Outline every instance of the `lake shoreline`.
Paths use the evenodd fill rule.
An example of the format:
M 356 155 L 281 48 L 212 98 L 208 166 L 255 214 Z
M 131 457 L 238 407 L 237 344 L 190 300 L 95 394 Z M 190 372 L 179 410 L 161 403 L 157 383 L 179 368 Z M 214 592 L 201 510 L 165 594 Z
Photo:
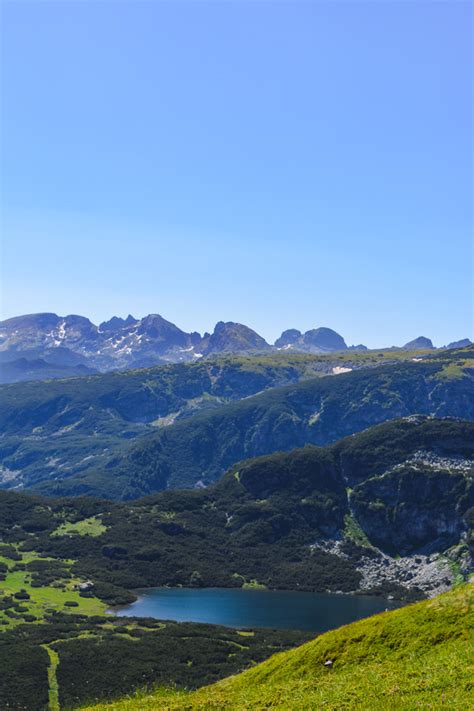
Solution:
M 218 625 L 240 629 L 250 629 L 257 628 L 297 630 L 319 633 L 377 613 L 398 608 L 404 604 L 400 601 L 379 596 L 337 592 L 314 593 L 314 592 L 271 590 L 259 588 L 194 588 L 162 586 L 136 589 L 137 599 L 132 603 L 109 608 L 107 612 L 117 617 L 149 618 L 166 621 L 189 622 Z

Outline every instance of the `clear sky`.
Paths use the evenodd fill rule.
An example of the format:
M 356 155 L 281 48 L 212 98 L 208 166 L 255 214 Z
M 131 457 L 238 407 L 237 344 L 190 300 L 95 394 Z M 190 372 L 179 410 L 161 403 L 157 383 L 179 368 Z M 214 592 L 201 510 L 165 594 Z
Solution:
M 41 311 L 84 314 L 97 322 L 114 315 L 159 313 L 187 330 L 211 330 L 218 319 L 245 322 L 271 341 L 284 329 L 329 326 L 341 332 L 348 342 L 373 346 L 399 344 L 423 334 L 439 345 L 473 334 L 472 128 L 472 2 L 445 1 L 309 2 L 286 1 L 216 2 L 77 0 L 2 0 L 2 317 Z

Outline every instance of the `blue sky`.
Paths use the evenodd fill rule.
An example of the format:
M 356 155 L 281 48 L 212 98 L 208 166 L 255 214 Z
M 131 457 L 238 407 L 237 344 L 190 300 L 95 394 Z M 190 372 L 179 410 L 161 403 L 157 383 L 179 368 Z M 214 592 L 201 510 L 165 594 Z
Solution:
M 350 342 L 373 346 L 399 344 L 423 333 L 440 345 L 473 334 L 472 169 L 472 65 L 470 41 L 472 6 L 470 2 L 296 2 L 166 2 L 2 0 L 2 317 L 38 311 L 85 314 L 96 322 L 116 315 L 160 313 L 186 330 L 211 330 L 218 319 L 245 322 L 271 341 L 285 328 L 334 327 Z

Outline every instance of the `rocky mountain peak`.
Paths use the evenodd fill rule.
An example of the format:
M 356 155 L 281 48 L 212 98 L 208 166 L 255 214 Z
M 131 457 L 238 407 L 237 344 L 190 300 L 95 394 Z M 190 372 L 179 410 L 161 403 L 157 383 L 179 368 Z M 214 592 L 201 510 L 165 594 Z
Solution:
M 331 351 L 346 350 L 347 346 L 342 336 L 330 328 L 324 327 L 321 327 L 309 330 L 302 337 L 304 344 L 310 346 L 326 351 Z
M 407 350 L 430 349 L 434 348 L 432 341 L 428 337 L 420 336 L 410 341 L 402 347 Z
M 138 320 L 134 318 L 130 313 L 125 319 L 120 317 L 114 316 L 107 321 L 102 322 L 99 326 L 99 332 L 114 332 L 132 325 L 138 323 Z
M 202 353 L 206 355 L 211 353 L 222 352 L 236 352 L 259 351 L 269 350 L 271 348 L 267 342 L 254 331 L 245 325 L 233 322 L 224 322 L 220 321 L 216 325 L 212 335 L 202 341 L 201 348 Z
M 138 335 L 145 335 L 157 341 L 167 341 L 171 345 L 186 345 L 189 336 L 175 325 L 158 314 L 150 314 L 142 319 L 138 324 L 136 331 Z
M 283 331 L 280 337 L 274 343 L 275 347 L 280 348 L 294 344 L 302 335 L 298 329 L 288 329 Z
M 469 347 L 467 346 L 473 345 L 472 341 L 468 338 L 466 338 L 453 342 L 449 343 L 446 347 L 449 349 L 460 348 Z
M 302 334 L 298 329 L 289 329 L 283 332 L 279 339 L 275 343 L 275 347 L 282 349 L 292 349 L 296 351 L 319 353 L 346 350 L 347 346 L 342 336 L 330 328 L 324 327 L 311 329 Z
M 3 350 L 11 349 L 17 352 L 30 351 L 43 348 L 49 348 L 68 347 L 70 343 L 76 343 L 83 340 L 92 341 L 97 340 L 97 327 L 87 318 L 76 315 L 69 315 L 65 317 L 61 317 L 53 313 L 39 313 L 26 315 L 9 319 L 0 323 L 0 344 Z
M 92 323 L 88 318 L 78 315 L 67 315 L 63 320 L 61 320 L 58 326 L 57 338 L 61 341 L 72 343 L 86 339 L 92 341 L 97 341 L 99 337 L 97 326 Z
M 2 331 L 11 332 L 17 329 L 38 329 L 54 328 L 61 319 L 58 315 L 54 313 L 45 312 L 43 313 L 30 314 L 14 317 L 6 320 L 0 323 L 0 327 Z
M 347 346 L 343 337 L 332 329 L 325 327 L 310 329 L 304 333 L 294 328 L 284 330 L 273 346 L 269 345 L 264 338 L 246 325 L 231 321 L 218 321 L 212 334 L 206 333 L 202 337 L 197 331 L 187 333 L 159 314 L 150 314 L 139 320 L 129 314 L 126 318 L 115 316 L 97 326 L 84 316 L 73 314 L 65 316 L 45 312 L 14 317 L 0 322 L 0 362 L 5 363 L 18 361 L 15 372 L 24 367 L 26 373 L 42 369 L 34 363 L 42 360 L 50 365 L 73 366 L 82 365 L 100 371 L 119 369 L 148 367 L 160 364 L 193 361 L 203 356 L 225 353 L 257 353 L 268 352 L 276 349 L 299 353 L 321 354 L 347 350 Z M 404 345 L 405 349 L 434 349 L 431 339 L 420 337 Z M 461 348 L 472 344 L 468 338 L 449 344 L 448 348 Z M 349 350 L 366 350 L 362 345 L 350 346 Z

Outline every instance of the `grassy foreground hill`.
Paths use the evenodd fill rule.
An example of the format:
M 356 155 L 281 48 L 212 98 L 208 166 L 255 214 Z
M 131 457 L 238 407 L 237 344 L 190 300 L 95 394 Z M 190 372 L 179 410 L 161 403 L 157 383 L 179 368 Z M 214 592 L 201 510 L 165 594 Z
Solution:
M 432 709 L 447 708 L 461 711 L 472 707 L 474 696 L 474 659 L 473 655 L 474 603 L 474 585 L 467 584 L 433 599 L 390 612 L 383 613 L 324 634 L 298 648 L 275 655 L 252 669 L 191 693 L 162 689 L 151 695 L 140 695 L 110 704 L 88 707 L 91 711 L 141 711 L 209 709 L 213 708 L 241 710 L 270 708 L 287 709 L 326 709 L 336 711 L 362 709 Z M 331 660 L 332 667 L 325 664 Z

